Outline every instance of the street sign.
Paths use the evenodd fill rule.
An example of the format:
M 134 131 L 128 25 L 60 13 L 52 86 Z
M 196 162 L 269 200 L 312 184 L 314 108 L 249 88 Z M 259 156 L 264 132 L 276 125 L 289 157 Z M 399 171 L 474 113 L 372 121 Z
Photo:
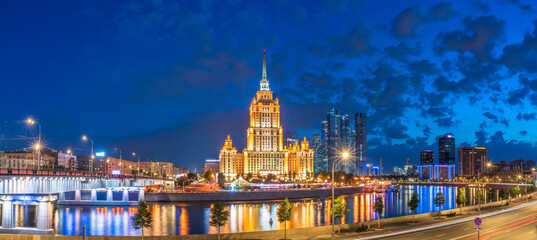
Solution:
M 475 225 L 477 226 L 481 226 L 482 222 L 482 220 L 478 217 L 477 216 L 474 220 Z
M 478 232 L 482 230 L 481 226 L 478 226 L 474 227 L 474 230 Z

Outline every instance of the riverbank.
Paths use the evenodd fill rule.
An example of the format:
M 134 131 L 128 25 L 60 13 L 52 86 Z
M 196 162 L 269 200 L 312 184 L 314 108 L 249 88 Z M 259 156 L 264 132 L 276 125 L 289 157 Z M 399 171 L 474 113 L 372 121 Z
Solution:
M 463 215 L 459 214 L 459 209 L 444 210 L 440 214 L 444 217 L 438 218 L 438 212 L 419 214 L 415 216 L 415 220 L 420 224 L 407 224 L 412 220 L 412 216 L 406 216 L 381 219 L 382 231 L 371 231 L 357 234 L 354 230 L 363 223 L 375 228 L 377 225 L 377 220 L 357 223 L 341 224 L 342 234 L 335 237 L 341 239 L 376 238 L 390 233 L 407 232 L 429 227 L 434 227 L 440 224 L 445 225 L 455 224 L 467 218 L 477 216 L 477 206 L 462 207 Z M 331 225 L 317 227 L 288 229 L 287 234 L 288 238 L 296 240 L 317 238 L 315 239 L 330 239 Z M 267 231 L 232 233 L 221 234 L 222 239 L 278 239 L 283 237 L 284 230 L 273 230 Z M 511 209 L 521 207 L 525 202 L 523 198 L 512 199 L 512 203 L 509 207 L 504 205 L 506 201 L 490 203 L 481 205 L 482 215 L 493 214 L 500 214 L 507 212 Z M 29 240 L 82 240 L 82 236 L 46 236 L 28 235 L 0 234 L 0 240 L 28 239 Z M 192 235 L 166 236 L 147 236 L 143 239 L 152 240 L 213 240 L 217 239 L 217 234 L 196 234 Z M 88 236 L 86 240 L 123 240 L 132 239 L 141 240 L 142 238 L 138 236 Z M 445 214 L 455 210 L 458 214 L 454 217 L 445 217 Z M 529 203 L 534 205 L 537 201 L 534 197 Z
M 319 189 L 300 189 L 278 190 L 248 191 L 228 191 L 206 192 L 195 192 L 183 193 L 179 191 L 172 192 L 156 193 L 145 193 L 145 200 L 148 202 L 197 202 L 234 201 L 250 201 L 273 200 L 281 200 L 287 198 L 291 199 L 306 198 L 312 198 L 327 197 L 332 195 L 332 191 L 331 188 L 321 188 Z M 334 195 L 349 195 L 363 192 L 363 187 L 341 187 L 335 188 Z

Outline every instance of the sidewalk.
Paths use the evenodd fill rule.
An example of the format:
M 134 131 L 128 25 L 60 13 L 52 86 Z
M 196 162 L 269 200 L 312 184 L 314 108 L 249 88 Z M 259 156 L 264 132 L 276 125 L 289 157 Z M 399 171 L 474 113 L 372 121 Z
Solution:
M 470 206 L 462 209 L 464 214 L 460 215 L 460 209 L 454 209 L 443 211 L 443 214 L 450 211 L 456 211 L 457 215 L 453 217 L 448 217 L 442 216 L 438 218 L 435 213 L 431 216 L 425 216 L 417 218 L 416 219 L 417 224 L 408 223 L 408 221 L 412 221 L 412 216 L 408 216 L 400 221 L 391 223 L 383 223 L 383 219 L 381 219 L 381 230 L 375 230 L 366 232 L 356 233 L 356 228 L 350 229 L 341 229 L 341 235 L 335 235 L 335 239 L 358 239 L 379 236 L 387 234 L 420 229 L 418 228 L 431 227 L 437 224 L 443 224 L 447 225 L 454 224 L 458 224 L 461 219 L 465 218 L 478 216 L 478 212 L 477 208 L 471 209 L 475 206 Z M 513 200 L 509 206 L 500 205 L 491 207 L 490 203 L 481 205 L 481 215 L 502 212 L 504 210 L 519 206 L 526 203 L 523 199 L 516 199 L 518 200 Z M 313 234 L 288 235 L 289 239 L 297 240 L 306 239 L 331 239 L 331 235 L 329 232 L 320 234 L 311 233 Z M 377 221 L 371 221 L 366 223 L 370 225 L 373 229 L 377 227 Z M 537 203 L 537 199 L 535 197 L 527 202 L 529 203 Z M 335 228 L 336 234 L 337 232 L 338 226 L 336 224 Z M 502 202 L 505 204 L 506 201 Z

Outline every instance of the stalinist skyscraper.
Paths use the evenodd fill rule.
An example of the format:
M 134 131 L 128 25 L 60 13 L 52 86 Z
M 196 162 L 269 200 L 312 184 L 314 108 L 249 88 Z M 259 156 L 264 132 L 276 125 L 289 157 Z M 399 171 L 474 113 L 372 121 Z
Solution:
M 301 178 L 307 177 L 308 174 L 313 174 L 313 160 L 314 150 L 309 148 L 309 144 L 306 138 L 299 144 L 284 146 L 283 141 L 283 128 L 280 122 L 280 106 L 278 98 L 273 99 L 273 93 L 269 86 L 269 82 L 267 78 L 266 67 L 265 51 L 264 49 L 262 78 L 260 82 L 260 90 L 257 92 L 250 105 L 250 125 L 247 130 L 247 145 L 241 154 L 232 145 L 232 141 L 229 136 L 220 152 L 220 172 L 224 174 L 228 177 L 250 173 L 262 175 L 272 174 L 279 175 L 287 174 Z

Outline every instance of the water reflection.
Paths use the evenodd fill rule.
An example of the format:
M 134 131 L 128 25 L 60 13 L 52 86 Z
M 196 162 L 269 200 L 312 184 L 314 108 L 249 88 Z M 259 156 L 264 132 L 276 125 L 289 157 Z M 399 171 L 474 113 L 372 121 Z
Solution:
M 59 206 L 55 212 L 55 222 L 54 226 L 57 234 L 66 235 L 81 235 L 82 225 L 87 225 L 87 235 L 108 235 L 121 236 L 140 235 L 140 230 L 134 230 L 130 219 L 136 212 L 136 207 L 67 207 Z M 217 229 L 209 226 L 210 209 L 211 203 L 156 203 L 150 205 L 154 220 L 152 229 L 144 232 L 153 235 L 178 235 L 216 233 Z M 277 229 L 284 229 L 284 224 L 277 221 L 276 212 L 279 201 L 266 201 L 262 202 L 247 202 L 225 203 L 225 208 L 230 211 L 229 223 L 221 228 L 222 233 L 235 232 L 244 232 Z M 420 204 L 415 214 L 438 211 L 432 201 L 438 192 L 442 192 L 447 200 L 441 210 L 452 209 L 456 207 L 455 200 L 457 188 L 453 187 L 429 186 L 404 186 L 399 193 L 383 193 L 385 210 L 380 218 L 402 216 L 411 214 L 407 205 L 413 192 L 417 191 L 420 197 Z M 313 227 L 330 224 L 331 220 L 330 216 L 331 198 L 310 199 L 290 200 L 294 207 L 292 220 L 287 227 L 291 228 Z M 341 221 L 345 223 L 375 220 L 379 217 L 372 209 L 378 195 L 374 193 L 364 193 L 345 196 L 345 200 L 350 211 Z M 273 218 L 273 224 L 268 223 Z

